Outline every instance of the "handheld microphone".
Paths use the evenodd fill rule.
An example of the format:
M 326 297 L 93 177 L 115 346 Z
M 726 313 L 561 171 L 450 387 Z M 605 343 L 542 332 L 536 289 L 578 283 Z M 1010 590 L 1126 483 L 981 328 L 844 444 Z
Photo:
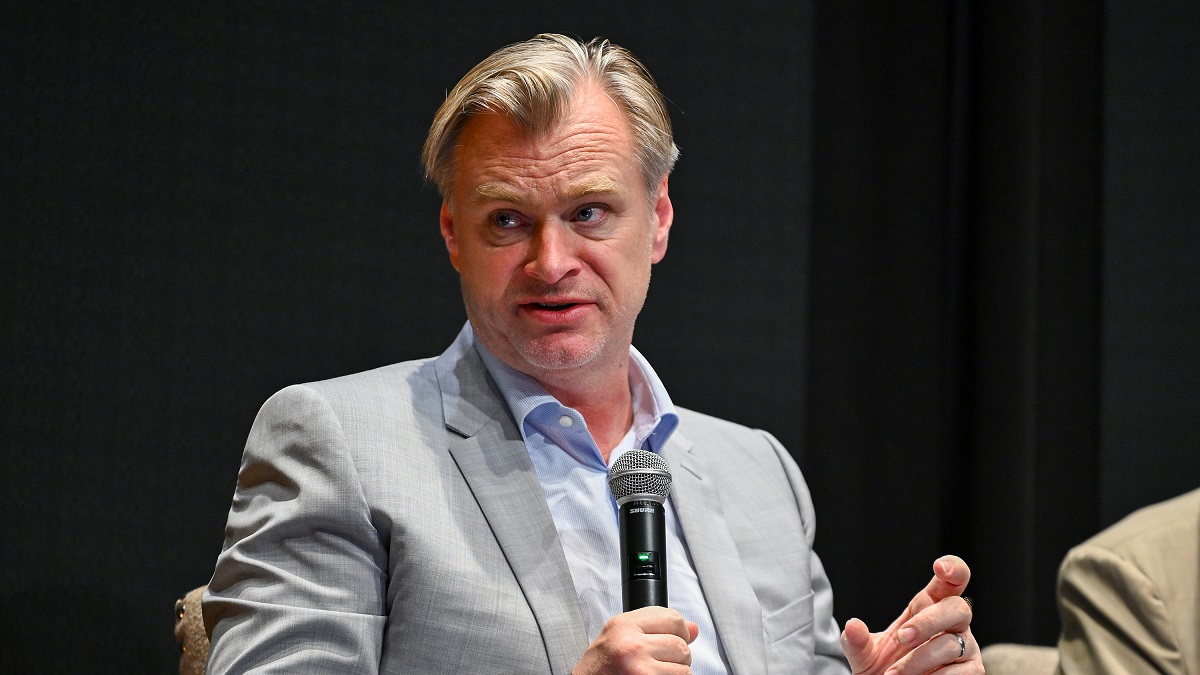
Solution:
M 622 588 L 623 612 L 647 606 L 667 606 L 667 588 L 664 502 L 671 488 L 671 474 L 667 462 L 656 454 L 645 450 L 634 449 L 625 452 L 613 464 L 609 472 L 609 487 L 619 507 L 619 526 L 621 545 Z

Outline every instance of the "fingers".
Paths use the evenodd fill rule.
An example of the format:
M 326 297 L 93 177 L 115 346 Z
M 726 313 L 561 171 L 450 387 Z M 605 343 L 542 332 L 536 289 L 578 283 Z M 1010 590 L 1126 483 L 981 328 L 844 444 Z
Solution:
M 936 560 L 933 566 L 934 576 L 924 591 L 934 603 L 947 597 L 961 595 L 969 582 L 971 574 L 969 566 L 962 559 L 952 555 L 947 555 Z
M 846 622 L 845 628 L 841 636 L 841 643 L 842 649 L 855 673 L 862 672 L 874 660 L 873 656 L 874 642 L 868 628 L 864 622 L 857 618 L 853 618 Z
M 950 664 L 955 664 L 946 674 L 982 672 L 982 662 L 978 655 L 978 647 L 970 636 L 972 606 L 961 597 L 970 579 L 970 568 L 957 556 L 945 556 L 935 561 L 933 578 L 913 599 L 904 612 L 884 632 L 871 634 L 864 623 L 856 619 L 847 622 L 841 638 L 842 648 L 854 673 L 882 674 L 896 667 L 905 668 L 896 672 L 924 672 Z M 954 634 L 964 635 L 963 661 L 959 661 L 959 643 Z M 934 667 L 906 669 L 909 662 L 920 666 L 932 663 Z M 953 660 L 946 660 L 950 647 L 954 647 Z
M 970 568 L 962 559 L 952 555 L 946 555 L 936 560 L 933 565 L 934 576 L 927 585 L 913 599 L 906 610 L 893 625 L 893 627 L 905 624 L 909 619 L 930 606 L 948 597 L 961 596 L 970 580 Z
M 689 644 L 693 641 L 698 633 L 698 626 L 694 623 L 685 621 L 682 616 L 675 610 L 654 606 L 650 606 L 628 612 L 619 616 L 626 617 L 644 633 L 649 634 L 655 634 L 674 635 Z
M 934 637 L 896 662 L 892 667 L 887 670 L 885 675 L 913 675 L 936 671 L 940 674 L 983 673 L 982 659 L 979 646 L 969 628 L 960 633 L 944 633 Z
M 971 664 L 971 666 L 943 672 L 982 672 L 982 664 L 978 646 L 973 637 L 970 628 L 973 612 L 972 606 L 960 596 L 950 596 L 928 607 L 908 620 L 896 633 L 896 639 L 909 653 L 901 657 L 885 672 L 893 674 L 925 673 L 955 664 Z
M 590 673 L 690 673 L 691 654 L 689 645 L 698 634 L 698 625 L 684 620 L 677 611 L 659 607 L 647 607 L 615 616 L 607 622 L 595 640 L 588 647 L 573 673 L 579 675 Z
M 968 630 L 974 613 L 971 605 L 960 596 L 950 596 L 926 608 L 907 620 L 896 633 L 896 639 L 902 644 L 910 647 L 921 644 L 941 633 L 958 633 Z

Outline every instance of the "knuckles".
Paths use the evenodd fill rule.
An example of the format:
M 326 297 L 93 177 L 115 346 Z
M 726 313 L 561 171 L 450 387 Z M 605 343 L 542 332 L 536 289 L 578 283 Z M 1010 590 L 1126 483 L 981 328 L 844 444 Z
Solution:
M 642 657 L 645 652 L 645 645 L 639 641 L 626 636 L 625 638 L 614 641 L 610 649 L 610 659 L 615 665 L 625 668 L 632 666 Z
M 653 671 L 653 661 L 663 660 L 690 666 L 692 653 L 687 641 L 674 632 L 645 632 L 643 624 L 651 620 L 652 614 L 644 611 L 641 616 L 624 614 L 611 617 L 587 651 L 592 656 L 587 660 L 599 668 L 599 672 L 612 673 L 639 673 Z M 665 614 L 659 616 L 659 621 L 665 616 L 675 630 L 688 634 L 686 623 L 678 611 L 655 608 Z

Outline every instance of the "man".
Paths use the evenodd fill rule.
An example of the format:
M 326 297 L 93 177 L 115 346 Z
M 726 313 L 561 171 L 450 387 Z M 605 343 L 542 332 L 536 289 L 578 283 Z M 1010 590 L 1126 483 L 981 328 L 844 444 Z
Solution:
M 970 631 L 970 606 L 959 597 L 970 576 L 965 563 L 950 556 L 935 562 L 935 577 L 891 628 L 875 635 L 854 619 L 838 639 L 828 580 L 811 547 L 814 529 L 811 500 L 798 468 L 771 435 L 674 407 L 651 367 L 631 346 L 634 323 L 646 297 L 651 265 L 664 257 L 673 216 L 667 178 L 677 155 L 662 97 L 642 65 L 619 46 L 546 35 L 498 51 L 462 78 L 435 117 L 424 152 L 427 172 L 444 196 L 440 226 L 452 263 L 460 274 L 468 324 L 443 356 L 283 390 L 265 404 L 250 434 L 227 527 L 227 540 L 206 597 L 204 614 L 213 642 L 209 672 L 430 672 L 677 673 L 848 672 L 919 672 L 982 672 L 979 651 Z M 615 508 L 605 486 L 606 469 L 619 454 L 635 446 L 657 452 L 671 464 L 675 478 L 668 506 L 668 567 L 671 608 L 652 607 L 621 613 Z
M 1059 672 L 1069 675 L 1093 673 L 1175 674 L 1200 673 L 1200 488 L 1169 500 L 1140 509 L 1071 550 L 1062 563 L 1058 578 L 1058 601 L 1063 629 L 1058 644 L 1060 660 Z

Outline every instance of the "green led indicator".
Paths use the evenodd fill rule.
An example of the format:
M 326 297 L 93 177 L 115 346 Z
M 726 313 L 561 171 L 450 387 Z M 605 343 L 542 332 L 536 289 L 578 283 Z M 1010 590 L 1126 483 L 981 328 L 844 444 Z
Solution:
M 647 552 L 637 552 L 637 558 L 639 562 L 649 562 L 651 559 L 651 553 Z

